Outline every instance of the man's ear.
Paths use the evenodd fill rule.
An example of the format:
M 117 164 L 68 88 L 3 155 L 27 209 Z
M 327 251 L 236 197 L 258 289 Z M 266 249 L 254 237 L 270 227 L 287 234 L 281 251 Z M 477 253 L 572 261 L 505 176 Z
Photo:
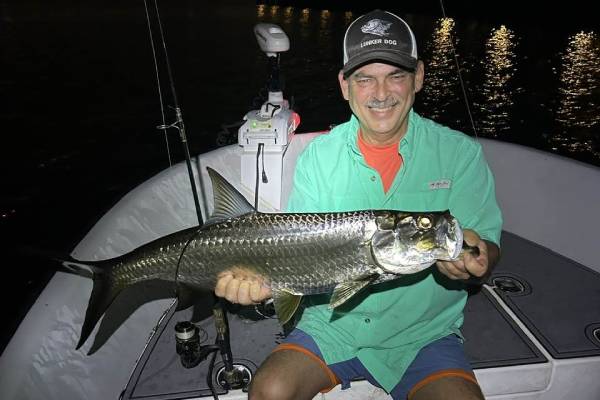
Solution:
M 349 89 L 349 81 L 344 78 L 343 71 L 339 70 L 341 71 L 338 74 L 338 78 L 342 94 L 345 100 L 349 100 L 349 95 L 348 97 Z
M 422 89 L 424 80 L 424 63 L 420 60 L 419 60 L 416 68 L 415 75 L 415 93 L 419 92 Z

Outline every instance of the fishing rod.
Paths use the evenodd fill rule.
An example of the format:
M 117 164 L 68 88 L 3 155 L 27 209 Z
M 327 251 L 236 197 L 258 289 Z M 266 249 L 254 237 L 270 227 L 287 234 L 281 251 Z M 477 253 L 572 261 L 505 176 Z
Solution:
M 162 117 L 162 124 L 156 128 L 165 131 L 166 138 L 166 130 L 170 128 L 174 128 L 178 130 L 185 157 L 189 177 L 199 226 L 201 226 L 203 222 L 198 194 L 194 177 L 188 143 L 186 132 L 181 109 L 179 105 L 166 45 L 163 28 L 157 3 L 157 0 L 154 0 L 154 4 L 157 23 L 159 29 L 166 69 L 170 87 L 175 115 L 175 122 L 170 124 L 166 124 L 165 120 L 163 102 L 155 44 L 152 33 L 150 17 L 147 1 L 144 0 L 146 14 L 156 73 Z M 169 154 L 169 161 L 171 164 L 170 152 Z M 169 151 L 168 146 L 168 139 L 167 142 L 167 151 Z
M 224 302 L 220 300 L 216 300 L 213 306 L 213 313 L 217 335 L 214 345 L 201 345 L 197 327 L 189 321 L 180 322 L 175 326 L 176 338 L 176 351 L 180 358 L 184 368 L 193 368 L 213 353 L 208 366 L 207 385 L 214 399 L 218 399 L 218 395 L 213 383 L 213 370 L 217 353 L 220 352 L 223 360 L 224 366 L 217 375 L 217 382 L 223 387 L 230 389 L 240 389 L 248 384 L 251 373 L 234 365 L 231 350 L 228 324 Z M 147 1 L 144 0 L 145 9 L 154 61 L 163 123 L 156 128 L 166 131 L 170 127 L 178 130 L 184 152 L 199 226 L 203 222 L 198 194 L 194 177 L 182 113 L 178 102 L 163 29 L 157 2 L 154 0 L 156 18 L 162 44 L 162 49 L 175 112 L 175 122 L 166 125 L 165 120 L 159 70 Z M 178 281 L 180 261 L 190 241 L 188 241 L 182 250 L 177 264 L 175 281 L 177 299 L 179 289 Z M 175 301 L 169 309 L 174 308 Z M 171 163 L 170 153 L 169 162 Z

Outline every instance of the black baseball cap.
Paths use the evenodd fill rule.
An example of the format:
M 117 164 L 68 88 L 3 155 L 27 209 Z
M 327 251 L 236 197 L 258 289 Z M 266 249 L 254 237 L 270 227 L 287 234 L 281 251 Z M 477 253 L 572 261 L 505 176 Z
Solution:
M 366 64 L 377 61 L 394 65 L 414 72 L 418 62 L 416 39 L 411 29 L 403 19 L 389 12 L 380 10 L 375 10 L 357 18 L 352 22 L 346 31 L 343 46 L 344 60 L 343 73 L 346 78 L 356 69 Z

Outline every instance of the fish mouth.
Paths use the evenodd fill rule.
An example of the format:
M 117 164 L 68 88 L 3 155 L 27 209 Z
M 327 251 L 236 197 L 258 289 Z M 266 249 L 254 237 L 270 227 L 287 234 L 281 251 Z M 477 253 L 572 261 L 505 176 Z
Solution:
M 454 236 L 446 235 L 446 244 L 448 251 L 449 258 L 453 260 L 458 259 L 460 254 L 462 250 L 463 237 L 464 237 L 462 229 L 460 229 L 455 223 L 451 225 Z

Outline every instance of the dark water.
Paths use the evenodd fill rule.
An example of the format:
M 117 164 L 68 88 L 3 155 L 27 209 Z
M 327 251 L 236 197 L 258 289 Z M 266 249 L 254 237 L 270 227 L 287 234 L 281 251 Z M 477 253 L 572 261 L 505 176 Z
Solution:
M 24 244 L 68 254 L 95 221 L 129 190 L 169 165 L 169 157 L 176 163 L 184 159 L 176 131 L 166 135 L 154 128 L 162 123 L 144 3 L 51 1 L 0 2 L 0 44 L 2 105 L 0 112 L 2 134 L 0 216 L 4 281 L 16 294 L 3 293 L 4 341 L 52 272 L 48 262 L 17 250 Z M 473 135 L 470 112 L 478 135 L 527 145 L 600 166 L 600 39 L 585 18 L 572 18 L 557 25 L 539 18 L 535 23 L 515 17 L 450 13 L 451 19 L 441 19 L 437 7 L 406 10 L 388 7 L 413 25 L 426 67 L 426 85 L 415 106 L 418 112 Z M 255 108 L 266 80 L 267 63 L 251 32 L 257 22 L 277 22 L 289 35 L 292 49 L 281 57 L 286 94 L 302 117 L 301 132 L 323 129 L 346 120 L 350 113 L 339 92 L 336 75 L 341 65 L 341 44 L 346 25 L 362 12 L 357 8 L 323 10 L 298 7 L 257 5 L 253 2 L 229 0 L 207 4 L 192 0 L 159 3 L 173 75 L 192 154 L 204 152 L 236 138 L 226 134 L 223 125 L 235 125 L 248 110 Z M 163 64 L 160 60 L 162 87 L 167 105 L 173 105 Z M 467 110 L 457 71 L 458 60 L 469 106 Z M 174 120 L 169 108 L 168 123 Z

